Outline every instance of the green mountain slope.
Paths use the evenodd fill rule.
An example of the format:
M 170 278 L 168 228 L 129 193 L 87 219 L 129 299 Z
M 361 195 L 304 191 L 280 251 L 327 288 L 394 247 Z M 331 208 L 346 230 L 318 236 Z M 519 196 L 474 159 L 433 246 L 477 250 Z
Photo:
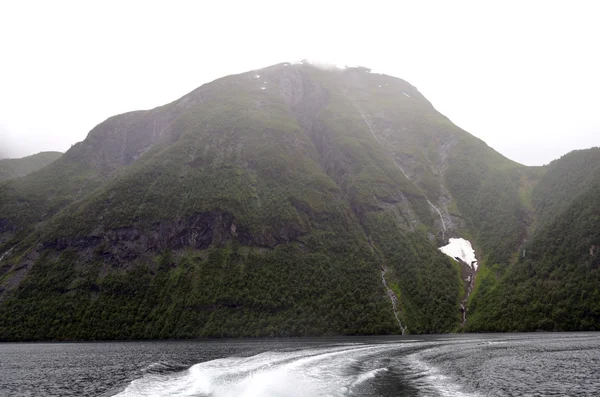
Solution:
M 588 150 L 574 151 L 551 163 L 533 190 L 532 196 L 536 211 L 536 219 L 533 225 L 538 225 L 529 241 L 523 246 L 518 259 L 497 284 L 484 289 L 473 303 L 471 321 L 466 329 L 491 331 L 580 330 L 600 330 L 600 307 L 598 303 L 600 295 L 600 278 L 598 274 L 600 259 L 598 252 L 600 245 L 600 149 L 593 148 Z
M 48 165 L 60 157 L 63 154 L 59 152 L 41 152 L 36 154 L 16 159 L 0 159 L 0 182 L 7 180 L 21 177 L 29 174 Z
M 0 340 L 51 339 L 169 338 L 207 336 L 360 334 L 449 332 L 462 329 L 460 303 L 473 287 L 465 278 L 472 269 L 447 257 L 437 249 L 452 237 L 468 237 L 480 258 L 480 275 L 506 274 L 533 223 L 532 190 L 543 173 L 512 162 L 448 121 L 408 82 L 361 68 L 325 70 L 306 63 L 282 64 L 216 80 L 163 107 L 111 117 L 92 130 L 86 138 L 49 167 L 0 187 Z M 485 277 L 477 276 L 475 286 L 485 295 L 491 288 L 478 286 Z
M 474 309 L 475 313 L 467 329 L 493 331 L 533 331 L 537 330 L 556 331 L 600 330 L 600 177 L 595 182 L 576 198 L 571 205 L 536 233 L 531 241 L 524 247 L 521 257 L 498 286 L 482 296 Z

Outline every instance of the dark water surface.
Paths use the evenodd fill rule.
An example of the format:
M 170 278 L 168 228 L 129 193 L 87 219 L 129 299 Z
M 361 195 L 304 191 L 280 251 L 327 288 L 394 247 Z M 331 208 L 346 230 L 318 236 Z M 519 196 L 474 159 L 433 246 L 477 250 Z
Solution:
M 249 340 L 142 342 L 0 344 L 0 396 L 232 396 L 455 396 L 600 396 L 600 333 L 554 333 L 550 334 L 503 334 L 388 337 L 269 339 Z

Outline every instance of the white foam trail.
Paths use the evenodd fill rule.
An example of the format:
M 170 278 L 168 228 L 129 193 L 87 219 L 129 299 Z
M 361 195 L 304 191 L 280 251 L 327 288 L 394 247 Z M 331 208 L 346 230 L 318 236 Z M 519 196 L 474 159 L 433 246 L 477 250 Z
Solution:
M 180 373 L 163 375 L 147 375 L 130 383 L 125 390 L 118 394 L 119 397 L 166 396 L 184 397 L 199 396 L 228 397 L 259 397 L 284 396 L 288 397 L 311 396 L 344 396 L 353 388 L 388 370 L 384 368 L 376 368 L 358 374 L 351 368 L 359 363 L 369 363 L 370 357 L 378 357 L 384 352 L 401 349 L 416 344 L 403 342 L 401 343 L 351 346 L 334 347 L 287 352 L 269 352 L 246 358 L 224 358 L 197 364 Z

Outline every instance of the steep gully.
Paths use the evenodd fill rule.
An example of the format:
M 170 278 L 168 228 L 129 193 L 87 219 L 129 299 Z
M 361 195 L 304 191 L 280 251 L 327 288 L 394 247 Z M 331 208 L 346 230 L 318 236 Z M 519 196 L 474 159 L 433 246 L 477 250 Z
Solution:
M 467 290 L 466 294 L 460 303 L 460 308 L 462 315 L 462 319 L 461 326 L 464 326 L 466 322 L 466 305 L 474 286 L 474 282 L 477 266 L 473 267 L 473 263 L 468 263 L 450 255 L 455 260 L 462 264 L 463 272 L 467 269 L 473 270 L 473 272 L 467 270 L 468 274 L 465 280 L 467 283 Z M 392 302 L 393 311 L 404 335 L 407 326 L 403 327 L 397 315 L 397 297 L 393 291 L 388 286 L 385 277 L 386 269 L 381 265 L 382 282 Z M 427 202 L 437 213 L 440 219 L 442 228 L 442 240 L 445 244 L 445 235 L 447 231 L 446 223 L 441 212 L 426 196 L 423 191 L 422 193 Z M 387 148 L 382 143 L 375 133 L 371 124 L 358 104 L 354 103 L 354 105 L 359 112 L 363 120 L 367 126 L 371 134 L 374 138 L 382 147 Z M 394 163 L 397 167 L 408 180 L 412 180 L 400 164 L 399 165 L 395 160 Z M 371 248 L 373 249 L 372 243 Z
M 470 273 L 467 280 L 468 284 L 467 292 L 465 296 L 461 301 L 460 306 L 462 314 L 462 319 L 461 326 L 465 326 L 467 319 L 466 314 L 467 308 L 466 310 L 466 305 L 469 297 L 473 289 L 474 285 L 474 277 Z
M 441 252 L 452 258 L 461 265 L 461 277 L 466 283 L 466 293 L 460 304 L 462 315 L 462 325 L 466 324 L 466 304 L 474 286 L 474 276 L 478 268 L 478 262 L 473 249 L 469 241 L 461 238 L 450 238 L 448 244 L 439 248 Z

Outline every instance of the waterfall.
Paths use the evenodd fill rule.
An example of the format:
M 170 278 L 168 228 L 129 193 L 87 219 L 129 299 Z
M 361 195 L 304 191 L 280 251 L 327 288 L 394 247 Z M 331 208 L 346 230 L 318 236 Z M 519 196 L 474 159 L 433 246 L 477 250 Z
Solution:
M 392 305 L 394 315 L 396 319 L 401 330 L 401 335 L 405 335 L 407 327 L 402 325 L 401 321 L 398 315 L 397 301 L 397 297 L 394 292 L 394 291 L 389 288 L 386 281 L 385 276 L 386 271 L 382 266 L 381 269 L 382 283 L 388 294 L 390 298 Z
M 365 116 L 363 111 L 362 110 L 359 106 L 355 104 L 355 106 L 361 115 L 361 116 L 368 128 L 372 135 L 379 144 L 381 144 L 380 140 L 379 139 L 374 132 L 371 125 Z
M 446 227 L 444 219 L 441 212 L 430 200 L 426 198 L 426 199 L 429 204 L 438 214 L 440 218 L 442 225 L 442 239 L 445 243 L 445 237 Z
M 10 253 L 14 248 L 13 246 L 11 249 L 10 249 L 1 256 L 0 257 L 0 262 L 2 261 L 4 257 Z
M 383 266 L 384 265 L 380 265 L 382 282 L 384 288 L 386 292 L 390 299 L 392 305 L 392 309 L 397 322 L 401 331 L 401 335 L 405 335 L 407 330 L 407 326 L 403 326 L 400 319 L 398 315 L 398 299 L 396 295 L 393 290 L 388 287 L 385 277 L 386 272 Z M 367 236 L 369 245 L 371 250 L 376 257 L 381 261 L 377 252 L 374 248 L 371 238 Z
M 471 293 L 472 293 L 474 285 L 474 277 L 471 273 L 468 278 L 468 283 L 467 292 L 460 304 L 460 306 L 462 314 L 462 321 L 461 326 L 465 326 L 467 319 L 467 310 L 466 305 Z

